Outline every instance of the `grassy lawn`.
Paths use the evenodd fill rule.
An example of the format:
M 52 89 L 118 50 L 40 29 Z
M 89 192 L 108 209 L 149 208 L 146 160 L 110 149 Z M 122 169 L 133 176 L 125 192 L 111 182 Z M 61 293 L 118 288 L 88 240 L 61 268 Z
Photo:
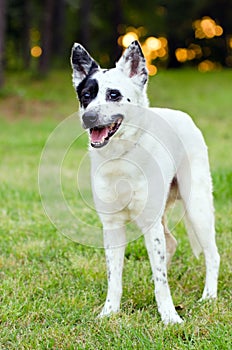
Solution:
M 205 269 L 203 258 L 198 261 L 193 256 L 182 224 L 177 225 L 174 232 L 179 244 L 169 271 L 169 280 L 173 298 L 179 313 L 185 320 L 184 324 L 164 327 L 160 321 L 154 298 L 150 268 L 142 237 L 127 245 L 124 274 L 124 288 L 121 313 L 108 319 L 95 319 L 104 302 L 107 289 L 104 250 L 78 244 L 65 237 L 51 224 L 42 207 L 38 187 L 38 169 L 42 150 L 49 135 L 60 122 L 77 110 L 77 104 L 71 82 L 71 72 L 53 72 L 46 81 L 33 80 L 26 74 L 8 75 L 5 91 L 0 98 L 0 202 L 0 349 L 170 349 L 231 349 L 232 339 L 231 326 L 232 320 L 231 264 L 232 198 L 232 140 L 231 136 L 232 124 L 231 104 L 232 94 L 232 70 L 203 74 L 193 71 L 163 71 L 150 80 L 149 93 L 152 105 L 181 109 L 191 114 L 194 120 L 202 130 L 208 144 L 213 178 L 216 215 L 217 241 L 221 257 L 218 301 L 211 303 L 198 303 L 203 287 Z M 85 224 L 90 216 L 92 226 L 100 227 L 97 216 L 84 207 L 80 197 L 76 196 L 73 190 L 77 165 L 86 153 L 87 138 L 83 136 L 72 148 L 65 160 L 65 180 L 64 192 L 77 217 Z M 89 197 L 88 181 L 83 189 Z M 81 134 L 81 127 L 77 124 L 77 132 Z

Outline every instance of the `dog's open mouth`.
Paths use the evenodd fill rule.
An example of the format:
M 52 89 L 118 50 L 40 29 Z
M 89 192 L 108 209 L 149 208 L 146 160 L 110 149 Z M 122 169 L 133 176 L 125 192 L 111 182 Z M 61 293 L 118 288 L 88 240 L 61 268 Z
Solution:
M 110 138 L 114 135 L 119 128 L 122 122 L 123 118 L 121 117 L 114 122 L 114 123 L 107 125 L 94 127 L 89 129 L 90 135 L 91 146 L 97 148 L 99 148 L 105 146 L 108 142 Z

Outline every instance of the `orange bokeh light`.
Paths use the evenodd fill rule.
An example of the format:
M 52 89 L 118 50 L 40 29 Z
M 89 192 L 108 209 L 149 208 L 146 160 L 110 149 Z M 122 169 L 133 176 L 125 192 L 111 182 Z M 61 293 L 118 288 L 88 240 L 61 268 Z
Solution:
M 199 39 L 205 39 L 203 38 L 210 39 L 216 36 L 221 36 L 223 33 L 223 28 L 219 25 L 217 25 L 215 21 L 211 18 L 207 16 L 206 16 L 201 19 L 194 21 L 193 26 L 193 27 L 195 30 L 195 37 Z
M 31 55 L 36 58 L 40 57 L 42 54 L 42 50 L 40 46 L 35 46 L 31 48 Z

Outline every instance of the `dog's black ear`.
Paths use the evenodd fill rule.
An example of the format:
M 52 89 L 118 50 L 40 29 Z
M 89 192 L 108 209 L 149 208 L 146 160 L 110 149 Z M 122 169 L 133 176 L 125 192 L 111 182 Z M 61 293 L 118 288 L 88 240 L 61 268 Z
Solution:
M 148 71 L 146 67 L 146 61 L 143 54 L 141 47 L 138 41 L 133 41 L 125 51 L 119 61 L 116 63 L 116 67 L 123 71 L 128 77 L 132 78 L 135 83 L 143 87 L 147 81 L 148 77 Z
M 75 86 L 78 86 L 83 79 L 88 75 L 96 71 L 100 68 L 96 61 L 94 60 L 84 48 L 83 46 L 77 43 L 74 43 L 71 54 L 71 65 L 73 69 L 73 82 Z

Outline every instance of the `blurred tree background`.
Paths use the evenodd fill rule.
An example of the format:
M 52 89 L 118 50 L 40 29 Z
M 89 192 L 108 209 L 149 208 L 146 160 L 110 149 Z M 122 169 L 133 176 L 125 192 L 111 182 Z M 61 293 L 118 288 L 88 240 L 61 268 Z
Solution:
M 169 68 L 176 68 L 188 65 L 194 65 L 201 71 L 215 70 L 224 67 L 232 67 L 232 0 L 117 0 L 111 1 L 77 0 L 0 0 L 0 86 L 3 86 L 4 76 L 4 70 L 31 70 L 42 76 L 47 74 L 52 67 L 68 67 L 70 50 L 74 41 L 82 43 L 98 61 L 103 67 L 111 66 L 119 57 L 123 49 L 134 39 L 140 40 L 147 60 L 150 74 L 154 75 L 160 67 Z

